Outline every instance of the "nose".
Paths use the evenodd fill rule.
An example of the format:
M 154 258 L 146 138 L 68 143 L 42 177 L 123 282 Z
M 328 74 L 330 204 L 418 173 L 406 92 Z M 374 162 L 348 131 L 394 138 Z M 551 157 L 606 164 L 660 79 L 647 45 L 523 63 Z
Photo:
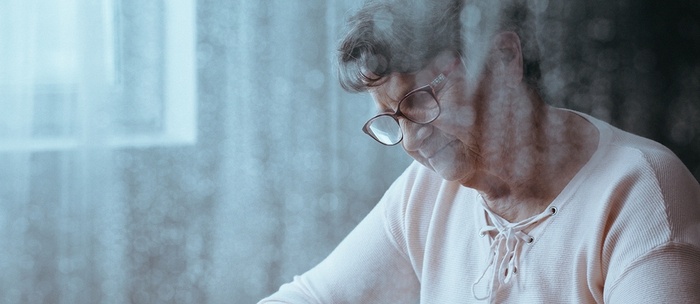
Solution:
M 432 126 L 429 124 L 420 124 L 412 122 L 404 118 L 399 118 L 399 123 L 403 133 L 403 139 L 402 141 L 404 149 L 408 152 L 414 152 L 418 150 L 422 145 L 425 139 L 429 137 L 432 133 Z

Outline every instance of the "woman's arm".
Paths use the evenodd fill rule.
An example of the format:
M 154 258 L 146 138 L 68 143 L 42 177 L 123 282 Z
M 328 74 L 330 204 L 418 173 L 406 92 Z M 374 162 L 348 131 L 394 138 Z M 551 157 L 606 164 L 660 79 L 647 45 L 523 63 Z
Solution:
M 293 281 L 282 286 L 279 291 L 258 303 L 398 303 L 417 303 L 419 298 L 419 283 L 413 268 L 405 255 L 401 253 L 386 226 L 384 207 L 386 203 L 386 196 L 337 247 L 329 256 L 318 265 L 302 275 L 295 277 Z
M 669 244 L 656 249 L 640 258 L 627 268 L 606 294 L 606 303 L 700 303 L 700 248 L 685 244 Z

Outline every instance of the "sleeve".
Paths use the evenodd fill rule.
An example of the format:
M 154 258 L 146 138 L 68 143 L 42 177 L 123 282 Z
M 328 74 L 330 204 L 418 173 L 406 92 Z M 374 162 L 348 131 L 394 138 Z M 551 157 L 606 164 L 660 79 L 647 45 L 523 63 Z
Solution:
M 607 294 L 605 303 L 700 303 L 700 254 L 700 248 L 686 244 L 669 244 L 658 248 L 641 257 L 631 264 L 615 283 Z
M 611 267 L 621 267 L 620 272 L 616 272 L 609 286 L 604 291 L 606 303 L 700 303 L 700 244 L 700 186 L 692 175 L 677 157 L 664 147 L 659 147 L 655 153 L 647 152 L 644 156 L 649 168 L 646 172 L 652 172 L 635 181 L 638 190 L 626 197 L 629 206 L 622 221 L 617 225 L 619 231 L 624 231 L 625 235 L 620 234 L 610 238 L 615 239 L 620 247 L 617 254 L 619 258 L 610 261 Z M 635 256 L 630 261 L 624 258 Z M 641 247 L 640 255 L 636 254 Z M 643 247 L 655 245 L 649 248 Z
M 410 262 L 398 247 L 387 225 L 387 204 L 396 204 L 399 195 L 390 195 L 400 190 L 398 179 L 376 206 L 333 251 L 330 255 L 319 264 L 305 273 L 294 278 L 292 282 L 282 285 L 278 292 L 262 300 L 257 304 L 270 303 L 417 303 L 419 296 L 419 282 Z

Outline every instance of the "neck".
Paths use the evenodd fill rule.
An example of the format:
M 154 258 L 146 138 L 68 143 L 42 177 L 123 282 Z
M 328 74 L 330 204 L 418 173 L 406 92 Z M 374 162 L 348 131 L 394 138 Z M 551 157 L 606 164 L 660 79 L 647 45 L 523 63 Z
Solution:
M 558 195 L 580 169 L 588 160 L 596 148 L 597 134 L 593 125 L 574 113 L 550 107 L 542 102 L 537 95 L 523 94 L 524 98 L 504 103 L 485 118 L 486 128 L 480 142 L 481 157 L 478 171 L 469 180 L 461 181 L 464 185 L 478 190 L 495 213 L 512 222 L 521 220 L 542 212 Z

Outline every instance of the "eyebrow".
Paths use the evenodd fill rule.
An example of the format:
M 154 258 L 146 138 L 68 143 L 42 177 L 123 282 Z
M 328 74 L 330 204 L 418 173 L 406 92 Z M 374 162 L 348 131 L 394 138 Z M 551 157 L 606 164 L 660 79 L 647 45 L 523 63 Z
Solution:
M 379 108 L 379 113 L 387 113 L 397 111 L 389 105 L 396 105 L 409 93 L 417 88 L 416 74 L 413 74 L 413 77 L 409 77 L 412 81 L 405 88 L 401 88 L 397 90 L 392 90 L 391 92 L 387 90 L 383 91 L 387 103 L 383 102 L 378 102 Z M 399 97 L 392 96 L 395 95 L 389 93 L 399 92 L 399 94 L 395 94 Z M 388 85 L 392 82 L 388 81 L 382 85 Z M 401 82 L 406 79 L 402 77 Z M 373 89 L 377 92 L 377 88 Z
M 406 97 L 406 95 L 416 89 L 417 82 L 415 81 L 415 77 L 412 77 L 412 79 L 411 83 L 404 88 L 398 88 L 400 89 L 393 91 L 396 92 L 400 92 L 395 96 L 389 96 L 389 94 L 386 94 L 389 99 L 392 103 L 397 105 L 400 101 Z

